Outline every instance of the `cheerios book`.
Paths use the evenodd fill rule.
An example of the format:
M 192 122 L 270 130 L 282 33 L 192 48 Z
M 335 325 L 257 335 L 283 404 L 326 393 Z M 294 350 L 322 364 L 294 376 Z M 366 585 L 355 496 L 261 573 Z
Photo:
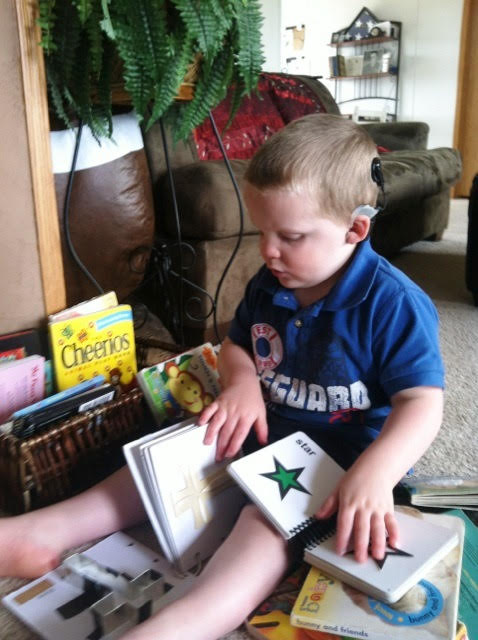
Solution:
M 126 390 L 137 385 L 135 376 L 137 369 L 132 309 L 130 305 L 124 304 L 74 317 L 69 317 L 49 323 L 49 331 L 55 378 L 57 390 L 61 391 L 100 374 L 104 375 L 107 382 Z

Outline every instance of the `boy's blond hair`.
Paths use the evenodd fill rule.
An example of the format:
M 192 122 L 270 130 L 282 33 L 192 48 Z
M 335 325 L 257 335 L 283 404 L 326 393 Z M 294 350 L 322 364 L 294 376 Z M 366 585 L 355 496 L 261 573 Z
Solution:
M 319 215 L 350 222 L 352 212 L 361 204 L 375 206 L 379 189 L 371 177 L 372 159 L 378 155 L 375 144 L 363 127 L 342 117 L 328 114 L 311 114 L 293 121 L 276 133 L 260 147 L 252 159 L 245 174 L 246 181 L 261 190 L 269 188 L 283 188 L 306 194 L 317 202 Z

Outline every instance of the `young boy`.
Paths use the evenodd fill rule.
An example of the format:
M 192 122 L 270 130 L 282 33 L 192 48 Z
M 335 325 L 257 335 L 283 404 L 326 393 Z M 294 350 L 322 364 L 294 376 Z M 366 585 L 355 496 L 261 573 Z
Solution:
M 253 427 L 260 445 L 301 428 L 349 470 L 316 515 L 323 518 L 338 512 L 337 552 L 341 554 L 352 540 L 357 561 L 364 561 L 369 551 L 376 558 L 383 557 L 386 530 L 393 546 L 398 538 L 391 490 L 432 441 L 441 424 L 443 373 L 437 338 L 437 315 L 428 297 L 406 277 L 373 252 L 367 239 L 381 176 L 374 143 L 360 126 L 336 116 L 314 114 L 293 122 L 266 142 L 251 162 L 246 175 L 244 196 L 251 219 L 260 233 L 260 248 L 265 265 L 249 284 L 220 353 L 219 363 L 223 392 L 201 415 L 201 423 L 209 422 L 206 443 L 216 442 L 218 459 L 236 454 Z M 273 589 L 291 563 L 288 545 L 251 504 L 242 512 L 232 532 L 207 565 L 190 593 L 125 635 L 126 640 L 213 640 L 238 626 L 248 613 Z M 0 574 L 34 576 L 54 566 L 65 549 L 138 522 L 145 517 L 131 478 L 125 469 L 83 494 L 51 507 L 0 522 Z

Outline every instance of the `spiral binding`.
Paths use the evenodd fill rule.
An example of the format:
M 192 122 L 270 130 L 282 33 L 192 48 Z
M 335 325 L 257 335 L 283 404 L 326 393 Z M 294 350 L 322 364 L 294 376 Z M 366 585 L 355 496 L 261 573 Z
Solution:
M 316 545 L 321 543 L 333 536 L 336 530 L 336 515 L 326 520 L 319 520 L 314 517 L 310 517 L 291 529 L 289 533 L 291 534 L 294 545 L 298 545 L 301 549 L 311 549 Z

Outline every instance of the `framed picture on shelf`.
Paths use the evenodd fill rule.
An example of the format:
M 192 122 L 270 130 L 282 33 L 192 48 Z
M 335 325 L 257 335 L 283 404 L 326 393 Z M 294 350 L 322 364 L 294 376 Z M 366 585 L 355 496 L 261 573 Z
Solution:
M 364 60 L 364 56 L 360 55 L 355 55 L 351 56 L 344 57 L 345 71 L 344 75 L 349 76 L 359 76 L 364 73 L 363 68 Z
M 363 59 L 363 67 L 362 72 L 364 75 L 380 73 L 382 69 L 381 51 L 377 50 L 370 50 L 364 52 Z

